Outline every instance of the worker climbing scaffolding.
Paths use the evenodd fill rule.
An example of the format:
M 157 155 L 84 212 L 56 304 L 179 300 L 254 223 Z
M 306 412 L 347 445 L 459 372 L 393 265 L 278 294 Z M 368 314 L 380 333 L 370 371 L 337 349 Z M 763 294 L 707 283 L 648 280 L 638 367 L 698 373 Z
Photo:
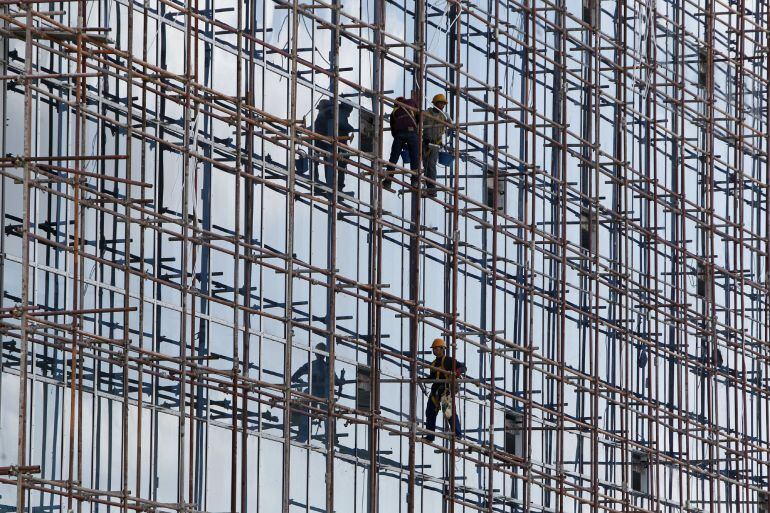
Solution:
M 389 159 L 390 165 L 386 167 L 389 173 L 394 171 L 394 165 L 406 149 L 410 170 L 415 171 L 419 168 L 420 158 L 418 141 L 422 140 L 422 157 L 426 178 L 426 188 L 429 196 L 435 196 L 439 153 L 443 143 L 444 136 L 451 121 L 444 111 L 448 103 L 445 95 L 440 93 L 434 96 L 432 100 L 432 106 L 422 113 L 422 136 L 418 136 L 419 131 L 418 120 L 420 116 L 417 102 L 413 99 L 397 98 L 395 107 L 390 119 L 393 138 Z M 388 174 L 382 185 L 387 189 L 391 189 L 392 180 Z
M 445 133 L 450 121 L 444 110 L 448 102 L 444 94 L 436 94 L 431 101 L 433 105 L 423 113 L 423 123 L 422 142 L 423 160 L 425 163 L 424 170 L 427 178 L 426 182 L 427 196 L 436 196 L 436 191 L 437 167 L 439 156 L 439 152 L 442 146 Z
M 338 108 L 337 123 L 337 137 L 334 139 L 334 103 L 329 99 L 323 99 L 318 104 L 318 112 L 313 129 L 317 133 L 333 140 L 331 141 L 322 140 L 315 143 L 320 150 L 319 159 L 323 162 L 325 173 L 325 181 L 330 188 L 334 188 L 334 171 L 336 166 L 337 174 L 337 190 L 341 193 L 348 193 L 344 189 L 347 166 L 347 152 L 340 148 L 339 143 L 348 144 L 352 141 L 354 128 L 349 121 L 349 117 L 353 109 L 352 105 L 345 103 L 340 103 Z M 336 162 L 333 156 L 335 144 L 337 148 L 337 157 Z M 317 171 L 314 171 L 314 179 L 317 179 Z
M 443 112 L 448 103 L 445 95 L 440 93 L 433 97 L 431 107 L 422 112 L 416 98 L 397 97 L 390 119 L 390 128 L 393 138 L 383 183 L 384 188 L 392 190 L 392 175 L 395 171 L 395 164 L 401 159 L 414 173 L 419 169 L 420 161 L 424 162 L 426 196 L 436 196 L 437 165 L 445 134 L 452 120 Z M 334 122 L 334 102 L 330 99 L 322 99 L 317 106 L 318 111 L 313 124 L 313 131 L 324 137 L 314 142 L 317 149 L 317 160 L 313 164 L 313 179 L 318 180 L 318 162 L 323 164 L 325 171 L 325 179 L 328 186 L 333 189 L 336 169 L 336 184 L 338 192 L 348 194 L 344 189 L 349 153 L 340 144 L 349 145 L 353 139 L 353 132 L 357 129 L 348 121 L 353 108 L 350 104 L 340 103 L 337 112 L 336 137 Z M 310 169 L 308 156 L 304 154 L 298 158 L 297 173 L 304 174 Z M 422 133 L 420 133 L 420 119 L 422 123 Z M 336 148 L 338 157 L 333 157 Z
M 456 379 L 465 373 L 466 366 L 451 356 L 447 355 L 447 344 L 442 338 L 435 338 L 431 346 L 432 352 L 436 358 L 431 364 L 428 378 L 431 383 L 430 391 L 427 402 L 425 414 L 425 421 L 428 434 L 424 436 L 424 440 L 430 442 L 435 440 L 436 421 L 439 412 L 442 412 L 447 422 L 452 421 L 456 437 L 462 437 L 462 431 L 459 417 L 454 407 L 454 400 L 457 389 Z
M 405 148 L 408 154 L 410 170 L 416 171 L 419 166 L 418 110 L 418 104 L 413 98 L 407 99 L 399 96 L 396 100 L 395 107 L 390 118 L 390 123 L 393 139 L 389 159 L 390 165 L 386 167 L 389 173 L 395 171 L 393 166 L 397 161 Z M 392 180 L 389 175 L 383 180 L 383 186 L 387 189 L 391 189 Z
M 292 417 L 292 423 L 298 427 L 298 435 L 296 440 L 300 442 L 307 442 L 310 437 L 310 416 L 308 415 L 310 406 L 318 408 L 323 407 L 324 403 L 329 397 L 330 382 L 333 378 L 337 390 L 337 394 L 341 394 L 344 378 L 344 368 L 339 379 L 332 371 L 328 357 L 321 353 L 327 351 L 326 343 L 320 343 L 316 345 L 316 359 L 311 363 L 305 363 L 294 372 L 291 378 L 292 383 L 307 385 L 305 392 L 309 392 L 312 396 L 321 399 L 321 401 L 309 401 L 306 406 L 297 408 Z M 325 423 L 325 434 L 329 433 L 328 419 Z M 308 376 L 308 382 L 303 382 L 301 378 L 304 374 Z

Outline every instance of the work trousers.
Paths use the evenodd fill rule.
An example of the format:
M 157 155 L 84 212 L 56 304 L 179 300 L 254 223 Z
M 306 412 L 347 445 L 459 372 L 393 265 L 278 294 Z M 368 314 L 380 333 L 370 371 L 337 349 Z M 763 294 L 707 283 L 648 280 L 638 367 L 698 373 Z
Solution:
M 334 160 L 331 154 L 327 155 L 319 155 L 324 164 L 325 174 L 325 181 L 330 188 L 333 188 L 334 168 Z M 345 155 L 338 151 L 337 168 L 337 190 L 343 190 L 346 175 L 347 163 L 342 157 Z M 333 151 L 332 145 L 327 142 L 324 141 L 315 143 L 319 148 L 330 153 Z
M 312 417 L 309 415 L 310 411 L 308 408 L 298 407 L 292 411 L 292 422 L 298 429 L 298 434 L 296 440 L 301 443 L 309 441 L 311 435 L 312 421 Z M 322 421 L 324 428 L 324 434 L 328 436 L 329 432 L 329 422 L 328 418 L 324 418 Z M 311 405 L 317 408 L 324 407 L 323 403 L 313 401 Z
M 404 148 L 407 149 L 409 156 L 409 166 L 411 170 L 417 170 L 419 165 L 419 140 L 415 131 L 410 132 L 401 132 L 393 133 L 393 141 L 390 153 L 389 160 L 391 164 L 397 163 Z M 391 180 L 389 177 L 384 180 L 384 186 L 389 187 Z M 394 169 L 392 165 L 386 168 L 391 171 Z
M 425 164 L 424 169 L 425 176 L 432 181 L 426 181 L 426 187 L 429 189 L 433 189 L 436 187 L 435 182 L 437 178 L 437 168 L 439 153 L 438 145 L 427 139 L 423 139 L 423 155 Z
M 435 438 L 434 432 L 436 431 L 436 424 L 437 416 L 441 413 L 440 406 L 440 396 L 432 395 L 428 398 L 425 414 L 426 429 L 430 432 L 424 437 L 429 441 L 433 441 Z M 462 437 L 462 431 L 460 421 L 454 407 L 453 408 L 453 413 L 454 429 L 456 437 Z

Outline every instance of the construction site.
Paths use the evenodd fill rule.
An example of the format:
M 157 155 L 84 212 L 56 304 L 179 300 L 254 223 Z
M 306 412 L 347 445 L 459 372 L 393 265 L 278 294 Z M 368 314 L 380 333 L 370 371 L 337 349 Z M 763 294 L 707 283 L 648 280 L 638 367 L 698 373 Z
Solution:
M 770 11 L 765 0 L 324 0 L 0 0 L 0 254 L 0 513 L 600 513 L 770 513 Z

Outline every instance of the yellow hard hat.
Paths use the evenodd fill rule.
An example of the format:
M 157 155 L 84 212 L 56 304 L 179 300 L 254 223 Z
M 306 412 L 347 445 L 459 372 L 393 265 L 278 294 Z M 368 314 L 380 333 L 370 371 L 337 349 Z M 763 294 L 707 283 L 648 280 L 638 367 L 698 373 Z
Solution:
M 436 347 L 446 347 L 446 345 L 445 341 L 441 338 L 437 338 L 432 341 L 431 349 L 432 349 Z
M 448 102 L 444 94 L 439 93 L 434 96 L 431 102 L 435 104 L 440 103 L 447 104 Z

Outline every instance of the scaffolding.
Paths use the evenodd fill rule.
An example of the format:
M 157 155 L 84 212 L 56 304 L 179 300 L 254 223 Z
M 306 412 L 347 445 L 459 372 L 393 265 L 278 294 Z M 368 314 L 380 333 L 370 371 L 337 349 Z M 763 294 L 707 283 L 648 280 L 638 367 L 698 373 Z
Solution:
M 296 0 L 0 0 L 2 270 L 0 274 L 0 512 L 474 512 L 600 512 L 764 513 L 770 510 L 770 299 L 770 165 L 770 11 L 765 0 Z M 448 130 L 435 180 L 406 158 L 390 168 L 390 113 L 408 97 L 424 110 L 435 93 L 447 95 Z M 434 442 L 424 439 L 431 340 L 441 337 L 468 372 L 452 379 L 452 404 L 464 434 L 440 426 Z M 332 130 L 318 130 L 323 115 Z

